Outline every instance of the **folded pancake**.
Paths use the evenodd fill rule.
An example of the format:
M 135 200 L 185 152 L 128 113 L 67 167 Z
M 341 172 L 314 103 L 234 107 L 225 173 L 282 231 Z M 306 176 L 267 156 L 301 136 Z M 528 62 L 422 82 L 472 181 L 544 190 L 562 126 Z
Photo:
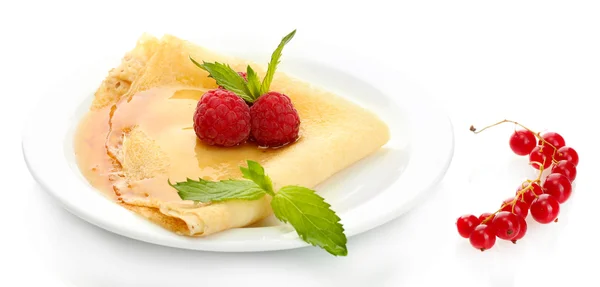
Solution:
M 270 89 L 287 94 L 298 111 L 301 120 L 300 137 L 297 142 L 278 149 L 260 149 L 253 142 L 230 148 L 207 146 L 197 139 L 193 129 L 193 115 L 197 102 L 204 92 L 217 87 L 215 81 L 190 61 L 189 55 L 198 61 L 222 62 L 241 72 L 249 63 L 262 78 L 267 66 L 217 53 L 170 35 L 158 39 L 144 34 L 138 41 L 136 47 L 126 54 L 119 66 L 111 70 L 96 92 L 92 106 L 79 125 L 75 139 L 75 149 L 79 167 L 89 183 L 126 208 L 171 231 L 188 236 L 204 236 L 229 229 L 247 226 L 263 219 L 271 214 L 269 195 L 254 201 L 237 200 L 219 203 L 183 201 L 168 183 L 197 178 L 216 180 L 241 178 L 239 167 L 245 165 L 247 160 L 254 160 L 262 164 L 276 188 L 291 184 L 313 187 L 357 161 L 375 152 L 389 140 L 388 126 L 374 114 L 347 100 L 278 71 L 275 76 Z

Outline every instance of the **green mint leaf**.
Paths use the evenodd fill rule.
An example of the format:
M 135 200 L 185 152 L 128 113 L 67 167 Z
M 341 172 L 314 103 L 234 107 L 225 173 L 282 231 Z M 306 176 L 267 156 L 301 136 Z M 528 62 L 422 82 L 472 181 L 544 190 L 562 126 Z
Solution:
M 285 223 L 290 223 L 295 229 L 301 239 L 314 246 L 318 246 L 324 249 L 331 254 L 337 256 L 347 256 L 347 249 L 346 245 L 347 241 L 343 226 L 339 223 L 340 219 L 333 210 L 330 209 L 330 205 L 324 201 L 324 199 L 312 190 L 304 187 L 294 186 L 285 186 L 278 191 L 273 198 L 271 204 L 274 214 L 278 219 Z
M 261 95 L 261 90 L 260 92 L 261 87 L 261 83 L 258 76 L 254 70 L 252 69 L 250 65 L 249 66 L 248 64 L 246 73 L 247 75 L 247 85 L 251 93 L 254 100 L 258 99 Z
M 275 195 L 270 177 L 265 174 L 264 169 L 259 163 L 254 161 L 249 160 L 247 161 L 248 167 L 240 167 L 243 177 L 250 180 L 260 187 L 266 192 L 270 195 L 274 196 Z
M 255 100 L 243 77 L 240 75 L 228 65 L 222 63 L 216 62 L 212 63 L 208 62 L 204 62 L 201 64 L 196 61 L 190 56 L 190 59 L 195 65 L 209 73 L 209 77 L 215 79 L 216 83 L 226 89 L 234 93 L 239 96 L 246 101 L 251 102 Z
M 264 79 L 261 86 L 260 95 L 264 94 L 268 92 L 276 70 L 283 49 L 286 44 L 295 36 L 296 30 L 294 30 L 284 37 L 274 52 L 272 53 L 271 60 L 268 65 L 268 68 Z
M 252 181 L 242 180 L 209 181 L 201 179 L 197 181 L 188 178 L 187 181 L 174 183 L 173 185 L 169 180 L 169 184 L 177 190 L 179 195 L 182 200 L 189 200 L 198 201 L 203 203 L 216 202 L 238 199 L 243 200 L 255 200 L 260 198 L 265 195 L 265 191 L 259 186 Z

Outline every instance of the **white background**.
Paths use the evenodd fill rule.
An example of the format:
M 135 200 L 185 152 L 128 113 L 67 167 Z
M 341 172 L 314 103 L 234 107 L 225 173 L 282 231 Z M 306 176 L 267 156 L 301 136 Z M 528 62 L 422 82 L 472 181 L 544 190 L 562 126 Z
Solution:
M 123 1 L 3 1 L 0 5 L 0 56 L 2 148 L 2 191 L 0 238 L 0 286 L 64 286 L 228 286 L 439 286 L 448 284 L 464 286 L 569 286 L 575 278 L 597 283 L 597 266 L 582 260 L 600 256 L 596 233 L 599 192 L 593 173 L 598 159 L 598 107 L 595 103 L 600 91 L 600 2 L 591 1 L 370 1 L 356 3 L 320 1 L 169 1 L 138 3 Z M 143 31 L 200 33 L 211 28 L 249 40 L 256 29 L 277 38 L 295 28 L 302 34 L 394 66 L 428 91 L 447 111 L 453 121 L 456 138 L 455 156 L 447 175 L 426 202 L 395 221 L 349 240 L 349 257 L 336 259 L 315 248 L 252 254 L 228 254 L 186 251 L 150 245 L 114 235 L 90 225 L 65 211 L 34 183 L 25 166 L 20 148 L 20 133 L 32 105 L 45 94 L 45 88 L 86 60 L 90 53 L 126 51 Z M 581 157 L 573 198 L 563 207 L 558 224 L 530 224 L 527 236 L 516 245 L 500 241 L 492 250 L 481 253 L 456 234 L 454 222 L 460 214 L 494 211 L 525 177 L 534 175 L 524 159 L 513 155 L 507 145 L 512 126 L 507 125 L 476 136 L 468 131 L 470 124 L 480 126 L 506 118 L 516 119 L 534 129 L 559 131 Z

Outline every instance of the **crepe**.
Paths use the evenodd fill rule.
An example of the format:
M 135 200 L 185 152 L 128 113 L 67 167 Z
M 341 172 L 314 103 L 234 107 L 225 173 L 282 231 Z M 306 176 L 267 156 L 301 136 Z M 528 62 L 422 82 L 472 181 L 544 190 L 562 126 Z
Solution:
M 248 226 L 272 214 L 269 195 L 253 201 L 235 200 L 218 203 L 198 203 L 180 200 L 175 189 L 167 183 L 198 178 L 216 180 L 241 178 L 240 166 L 245 166 L 246 160 L 254 160 L 260 163 L 271 178 L 275 189 L 287 185 L 299 185 L 312 188 L 338 172 L 381 148 L 389 139 L 388 127 L 378 116 L 354 103 L 308 83 L 277 71 L 271 85 L 271 90 L 283 93 L 290 97 L 300 116 L 300 137 L 298 141 L 278 149 L 260 149 L 251 143 L 229 148 L 207 146 L 197 139 L 192 127 L 194 109 L 199 98 L 206 90 L 217 88 L 215 81 L 189 60 L 190 55 L 197 61 L 228 63 L 234 70 L 243 71 L 249 63 L 262 79 L 267 66 L 218 53 L 171 35 L 166 35 L 159 39 L 150 35 L 143 35 L 132 50 L 125 55 L 120 65 L 111 70 L 96 92 L 88 114 L 80 122 L 75 139 L 76 156 L 81 171 L 91 184 L 117 203 L 152 222 L 178 234 L 189 236 L 205 236 L 230 229 Z

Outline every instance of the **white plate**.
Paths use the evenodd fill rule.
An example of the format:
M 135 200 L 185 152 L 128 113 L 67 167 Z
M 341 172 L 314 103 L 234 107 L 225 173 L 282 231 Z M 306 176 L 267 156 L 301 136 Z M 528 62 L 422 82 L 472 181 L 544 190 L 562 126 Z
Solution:
M 452 125 L 445 113 L 420 89 L 395 70 L 338 50 L 324 48 L 324 43 L 312 43 L 297 34 L 295 38 L 285 49 L 279 70 L 322 86 L 377 112 L 389 125 L 392 139 L 381 151 L 337 174 L 316 188 L 331 204 L 341 218 L 348 237 L 370 230 L 399 216 L 418 203 L 444 175 L 452 159 L 454 144 Z M 68 76 L 57 78 L 58 84 L 45 95 L 38 109 L 31 116 L 23 137 L 23 149 L 26 162 L 33 177 L 70 212 L 95 225 L 121 235 L 151 243 L 174 247 L 199 250 L 231 252 L 279 250 L 309 246 L 300 240 L 291 227 L 267 220 L 265 224 L 276 223 L 272 226 L 233 229 L 204 238 L 190 238 L 176 235 L 155 225 L 109 201 L 90 186 L 80 173 L 75 162 L 72 143 L 73 132 L 76 124 L 89 107 L 93 93 L 108 70 L 119 62 L 123 54 L 93 59 L 100 51 L 90 52 L 81 69 Z M 220 43 L 221 47 L 212 44 L 211 48 L 260 61 L 267 61 L 271 50 L 248 42 L 243 48 L 216 34 L 214 39 L 189 39 L 201 43 Z

